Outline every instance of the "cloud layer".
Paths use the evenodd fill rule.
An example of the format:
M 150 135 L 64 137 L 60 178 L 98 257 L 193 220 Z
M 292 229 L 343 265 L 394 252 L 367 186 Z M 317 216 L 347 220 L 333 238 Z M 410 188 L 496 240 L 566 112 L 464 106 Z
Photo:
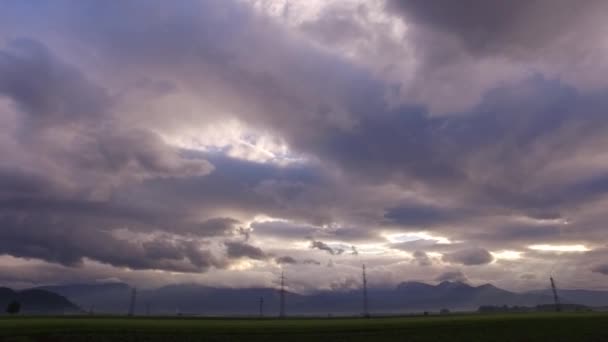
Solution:
M 0 280 L 17 285 L 118 278 L 138 283 L 202 282 L 225 286 L 272 286 L 281 270 L 288 272 L 293 291 L 356 285 L 362 263 L 367 264 L 372 285 L 394 284 L 406 280 L 491 282 L 514 290 L 544 287 L 551 269 L 565 286 L 601 288 L 605 282 L 605 205 L 608 186 L 606 98 L 604 20 L 608 7 L 603 0 L 574 5 L 572 1 L 445 1 L 389 0 L 377 3 L 330 1 L 317 5 L 284 5 L 279 1 L 120 1 L 44 1 L 31 4 L 8 0 L 0 14 L 0 228 Z

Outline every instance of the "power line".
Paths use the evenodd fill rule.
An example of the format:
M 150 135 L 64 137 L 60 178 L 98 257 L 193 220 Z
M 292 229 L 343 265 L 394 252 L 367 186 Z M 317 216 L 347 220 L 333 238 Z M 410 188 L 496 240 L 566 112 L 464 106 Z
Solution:
M 363 264 L 362 269 L 362 273 L 363 293 L 363 317 L 369 318 L 370 317 L 369 310 L 368 296 L 367 287 L 367 281 L 366 268 L 365 264 Z

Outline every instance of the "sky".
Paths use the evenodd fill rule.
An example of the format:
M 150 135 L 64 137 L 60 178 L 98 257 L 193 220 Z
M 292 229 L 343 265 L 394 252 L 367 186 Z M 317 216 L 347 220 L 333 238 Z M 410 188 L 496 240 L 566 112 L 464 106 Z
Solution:
M 182 283 L 227 287 L 277 286 L 280 273 L 285 273 L 290 291 L 303 292 L 361 287 L 361 266 L 366 263 L 370 286 L 389 287 L 404 281 L 464 281 L 476 285 L 489 283 L 514 291 L 547 288 L 552 274 L 561 288 L 608 289 L 608 113 L 608 2 L 601 0 L 375 0 L 179 0 L 2 0 L 0 7 L 0 284 L 21 288 L 45 284 L 122 281 L 145 288 Z

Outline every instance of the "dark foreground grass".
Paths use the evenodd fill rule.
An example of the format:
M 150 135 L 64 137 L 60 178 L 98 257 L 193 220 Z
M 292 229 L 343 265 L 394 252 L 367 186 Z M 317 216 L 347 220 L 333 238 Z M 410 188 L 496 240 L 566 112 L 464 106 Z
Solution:
M 608 313 L 565 313 L 558 314 L 476 315 L 459 315 L 440 317 L 413 317 L 358 319 L 288 319 L 284 320 L 230 319 L 82 317 L 28 317 L 0 318 L 0 340 L 7 341 L 168 341 L 303 341 L 311 342 L 332 341 L 361 341 L 608 341 Z

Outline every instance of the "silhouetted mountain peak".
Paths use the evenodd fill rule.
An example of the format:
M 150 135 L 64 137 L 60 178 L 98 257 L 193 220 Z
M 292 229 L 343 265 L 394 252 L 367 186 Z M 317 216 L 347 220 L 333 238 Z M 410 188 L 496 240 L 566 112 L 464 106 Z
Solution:
M 58 294 L 41 289 L 31 289 L 19 291 L 15 291 L 9 288 L 0 288 L 0 307 L 3 308 L 11 301 L 16 300 L 20 302 L 21 306 L 21 311 L 26 313 L 47 314 L 75 313 L 82 311 L 66 298 Z
M 457 281 L 444 281 L 440 283 L 439 283 L 436 287 L 444 289 L 448 289 L 467 288 L 473 288 L 470 285 L 463 282 Z
M 401 290 L 408 289 L 429 288 L 434 287 L 431 285 L 426 283 L 414 281 L 407 281 L 401 283 L 397 285 L 397 289 L 403 289 Z

